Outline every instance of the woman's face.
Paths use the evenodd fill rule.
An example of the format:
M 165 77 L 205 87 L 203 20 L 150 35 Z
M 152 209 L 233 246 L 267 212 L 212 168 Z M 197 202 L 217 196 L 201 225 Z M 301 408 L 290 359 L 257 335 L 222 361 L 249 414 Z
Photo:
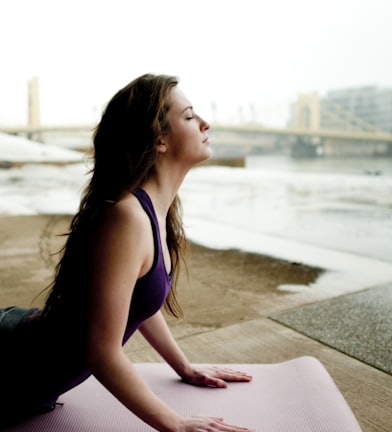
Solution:
M 211 126 L 197 114 L 196 114 L 191 104 L 183 92 L 176 86 L 170 90 L 169 99 L 169 109 L 167 115 L 169 130 L 164 136 L 164 142 L 166 145 L 166 153 L 174 158 L 174 160 L 192 166 L 196 165 L 210 158 L 211 153 L 207 131 Z

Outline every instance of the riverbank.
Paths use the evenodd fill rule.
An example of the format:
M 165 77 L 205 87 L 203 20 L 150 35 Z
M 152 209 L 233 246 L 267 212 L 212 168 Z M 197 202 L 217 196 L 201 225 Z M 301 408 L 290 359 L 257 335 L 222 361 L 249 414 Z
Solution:
M 283 291 L 276 290 L 279 286 L 289 284 L 308 285 L 316 281 L 322 270 L 315 267 L 306 266 L 302 264 L 234 250 L 217 250 L 190 243 L 188 264 L 189 282 L 185 270 L 181 273 L 180 296 L 188 323 L 202 323 L 207 326 L 220 327 L 253 318 L 257 315 L 253 298 L 274 292 L 277 298 L 282 297 Z M 55 254 L 62 246 L 65 238 L 60 235 L 67 231 L 71 217 L 67 215 L 38 215 L 36 216 L 0 216 L 0 251 L 2 258 L 0 262 L 1 294 L 0 299 L 1 305 L 18 304 L 25 306 L 39 306 L 43 301 L 42 297 L 34 299 L 50 282 L 57 259 Z M 237 302 L 242 293 L 247 293 L 247 301 Z

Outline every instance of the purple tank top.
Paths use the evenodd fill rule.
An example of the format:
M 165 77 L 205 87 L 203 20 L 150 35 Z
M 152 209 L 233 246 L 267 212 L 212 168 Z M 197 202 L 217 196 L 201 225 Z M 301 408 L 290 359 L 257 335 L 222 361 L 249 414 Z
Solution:
M 60 300 L 53 309 L 52 314 L 60 319 L 47 318 L 44 314 L 26 325 L 25 344 L 31 345 L 31 349 L 38 348 L 34 357 L 35 361 L 30 362 L 25 369 L 25 377 L 24 384 L 35 387 L 39 386 L 43 406 L 54 404 L 59 395 L 78 385 L 92 374 L 87 367 L 83 353 L 85 342 L 83 338 L 85 323 L 83 315 L 73 314 L 68 301 L 64 303 Z M 137 280 L 132 296 L 127 323 L 123 339 L 123 345 L 145 320 L 160 310 L 170 290 L 172 282 L 172 274 L 167 274 L 165 266 L 158 222 L 152 202 L 147 193 L 141 189 L 137 189 L 134 193 L 150 220 L 154 239 L 154 256 L 153 265 L 146 275 Z
M 168 275 L 165 266 L 161 241 L 158 221 L 150 198 L 146 192 L 142 189 L 138 189 L 133 193 L 137 198 L 150 219 L 154 240 L 154 259 L 153 264 L 149 272 L 137 281 L 133 292 L 127 326 L 125 331 L 123 343 L 125 343 L 141 324 L 146 319 L 150 317 L 160 309 L 165 301 L 171 287 L 172 279 L 172 271 Z

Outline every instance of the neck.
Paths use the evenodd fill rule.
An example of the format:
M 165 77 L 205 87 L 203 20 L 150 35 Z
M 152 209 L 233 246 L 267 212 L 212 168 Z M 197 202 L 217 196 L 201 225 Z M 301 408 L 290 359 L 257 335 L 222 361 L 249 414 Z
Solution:
M 160 170 L 156 170 L 156 174 L 150 177 L 142 186 L 142 187 L 149 195 L 154 205 L 155 210 L 159 219 L 166 219 L 168 211 L 185 177 L 186 173 L 181 174 L 173 172 L 167 172 Z

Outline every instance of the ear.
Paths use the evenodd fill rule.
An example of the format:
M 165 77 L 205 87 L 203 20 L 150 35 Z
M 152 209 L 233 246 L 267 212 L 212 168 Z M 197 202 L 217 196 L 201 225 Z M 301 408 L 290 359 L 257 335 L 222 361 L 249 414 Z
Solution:
M 157 149 L 159 153 L 166 153 L 168 148 L 167 145 L 167 141 L 165 137 L 164 136 L 160 136 L 157 140 Z

